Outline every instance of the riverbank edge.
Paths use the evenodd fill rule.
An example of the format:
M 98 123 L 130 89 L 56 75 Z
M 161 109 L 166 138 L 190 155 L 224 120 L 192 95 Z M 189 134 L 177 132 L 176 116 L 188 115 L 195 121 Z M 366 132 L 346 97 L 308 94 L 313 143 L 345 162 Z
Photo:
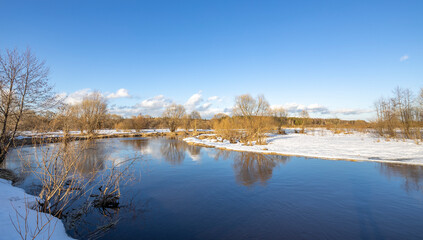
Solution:
M 82 134 L 74 135 L 70 135 L 66 137 L 67 142 L 68 141 L 93 140 L 97 139 L 118 138 L 124 138 L 147 137 L 172 137 L 185 138 L 193 134 L 193 132 L 177 131 L 179 132 L 147 132 L 131 133 L 127 132 L 121 133 L 118 132 L 110 134 L 102 134 L 86 135 L 88 134 L 80 135 Z M 15 139 L 13 144 L 14 148 L 29 145 L 51 143 L 55 143 L 63 141 L 66 138 L 63 136 L 57 136 L 41 135 L 36 136 L 28 136 L 23 138 Z M 198 131 L 194 134 L 199 134 L 210 133 L 210 131 Z
M 9 179 L 0 176 L 0 189 L 4 192 L 3 199 L 0 199 L 0 202 L 6 202 L 10 204 L 2 204 L 0 207 L 1 214 L 0 215 L 0 220 L 3 230 L 3 237 L 14 237 L 11 239 L 18 239 L 20 236 L 14 225 L 26 225 L 25 227 L 21 227 L 21 229 L 28 229 L 28 231 L 34 231 L 38 228 L 37 223 L 40 218 L 53 218 L 48 223 L 48 227 L 45 227 L 35 239 L 49 239 L 68 240 L 73 240 L 67 233 L 62 220 L 47 213 L 42 213 L 32 209 L 29 206 L 31 202 L 38 198 L 36 196 L 26 193 L 24 189 L 13 185 L 13 181 Z M 18 222 L 11 221 L 16 217 L 12 213 L 18 214 L 25 218 L 23 219 L 17 220 Z M 7 217 L 3 216 L 8 213 Z M 53 225 L 53 227 L 49 226 Z

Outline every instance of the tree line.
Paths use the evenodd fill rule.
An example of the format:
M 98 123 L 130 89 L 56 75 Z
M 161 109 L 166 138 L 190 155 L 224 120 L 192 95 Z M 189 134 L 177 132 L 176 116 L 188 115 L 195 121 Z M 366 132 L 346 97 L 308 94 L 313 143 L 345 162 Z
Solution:
M 418 100 L 412 99 L 410 91 L 398 89 L 394 98 L 388 99 L 381 99 L 377 105 L 377 122 L 371 123 L 359 120 L 355 121 L 348 121 L 337 119 L 331 119 L 311 118 L 305 109 L 296 116 L 292 116 L 283 108 L 272 109 L 263 95 L 255 97 L 247 94 L 236 97 L 231 116 L 224 114 L 216 114 L 212 119 L 204 119 L 198 111 L 187 112 L 183 105 L 173 104 L 169 105 L 159 117 L 154 117 L 140 114 L 129 118 L 109 113 L 107 99 L 99 92 L 87 94 L 80 103 L 71 105 L 67 104 L 55 94 L 49 80 L 49 68 L 28 49 L 22 53 L 15 49 L 5 51 L 0 53 L 0 92 L 1 96 L 0 115 L 1 132 L 0 137 L 0 162 L 4 159 L 16 136 L 19 131 L 37 131 L 41 132 L 62 130 L 65 136 L 76 130 L 88 135 L 94 135 L 98 129 L 140 130 L 145 129 L 168 128 L 172 133 L 179 129 L 183 129 L 187 132 L 194 133 L 199 129 L 214 129 L 218 135 L 233 142 L 254 143 L 258 144 L 265 143 L 265 134 L 272 131 L 283 135 L 285 127 L 291 127 L 300 128 L 299 132 L 305 132 L 306 127 L 349 128 L 370 128 L 376 126 L 381 134 L 395 135 L 394 129 L 401 127 L 405 136 L 410 137 L 416 134 L 415 127 L 421 126 L 422 116 L 421 105 L 422 93 L 418 96 Z

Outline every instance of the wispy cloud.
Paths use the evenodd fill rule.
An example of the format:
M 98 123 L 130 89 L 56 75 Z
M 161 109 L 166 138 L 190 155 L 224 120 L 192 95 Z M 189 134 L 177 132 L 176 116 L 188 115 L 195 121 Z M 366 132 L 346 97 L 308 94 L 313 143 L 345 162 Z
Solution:
M 408 55 L 405 55 L 401 56 L 399 60 L 401 61 L 399 62 L 403 62 L 408 60 L 409 58 L 409 56 Z
M 373 110 L 367 109 L 340 109 L 332 111 L 333 114 L 350 115 L 357 115 L 369 113 L 373 112 Z
M 272 108 L 276 108 L 281 107 L 288 111 L 291 114 L 295 115 L 299 113 L 304 110 L 309 111 L 307 112 L 322 115 L 332 115 L 336 116 L 339 115 L 348 116 L 359 115 L 373 112 L 373 110 L 365 109 L 341 109 L 331 110 L 327 107 L 319 104 L 314 104 L 306 105 L 295 103 L 286 103 L 288 104 L 280 105 L 273 105 Z

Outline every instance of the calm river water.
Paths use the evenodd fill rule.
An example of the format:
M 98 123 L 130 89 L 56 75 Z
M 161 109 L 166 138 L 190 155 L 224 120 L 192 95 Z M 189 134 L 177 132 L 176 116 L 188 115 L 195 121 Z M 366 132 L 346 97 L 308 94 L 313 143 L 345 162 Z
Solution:
M 83 172 L 89 174 L 93 169 L 102 170 L 112 161 L 121 161 L 134 157 L 138 159 L 131 168 L 131 181 L 122 185 L 121 209 L 105 211 L 93 208 L 87 209 L 86 214 L 67 217 L 64 221 L 69 235 L 75 238 L 122 239 L 391 239 L 423 239 L 423 167 L 394 164 L 386 164 L 367 162 L 335 161 L 297 157 L 277 156 L 225 151 L 188 145 L 181 141 L 163 138 L 118 138 L 97 140 L 90 151 Z M 16 185 L 35 195 L 39 189 L 39 182 L 31 174 L 23 174 L 24 179 Z M 6 166 L 19 172 L 21 164 L 15 152 L 8 156 Z M 20 152 L 23 156 L 33 154 L 34 147 L 26 147 Z M 75 204 L 75 210 L 84 206 L 81 201 Z

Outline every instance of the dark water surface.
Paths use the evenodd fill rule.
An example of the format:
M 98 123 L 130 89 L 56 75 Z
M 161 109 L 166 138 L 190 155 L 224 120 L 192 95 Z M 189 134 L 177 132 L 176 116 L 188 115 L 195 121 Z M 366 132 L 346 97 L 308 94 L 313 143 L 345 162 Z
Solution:
M 125 239 L 423 239 L 423 167 L 394 164 L 385 164 L 366 162 L 334 161 L 225 151 L 209 148 L 190 146 L 181 141 L 162 138 L 97 139 L 83 171 L 89 172 L 93 169 L 103 169 L 111 160 L 118 161 L 137 156 L 143 156 L 131 167 L 133 180 L 121 187 L 123 207 L 118 211 L 92 209 L 86 214 L 64 220 L 69 235 L 76 238 Z M 29 174 L 19 185 L 31 193 L 37 194 L 37 180 Z M 7 168 L 18 170 L 21 162 L 13 154 L 8 157 Z M 27 147 L 22 152 L 30 155 L 33 148 Z

